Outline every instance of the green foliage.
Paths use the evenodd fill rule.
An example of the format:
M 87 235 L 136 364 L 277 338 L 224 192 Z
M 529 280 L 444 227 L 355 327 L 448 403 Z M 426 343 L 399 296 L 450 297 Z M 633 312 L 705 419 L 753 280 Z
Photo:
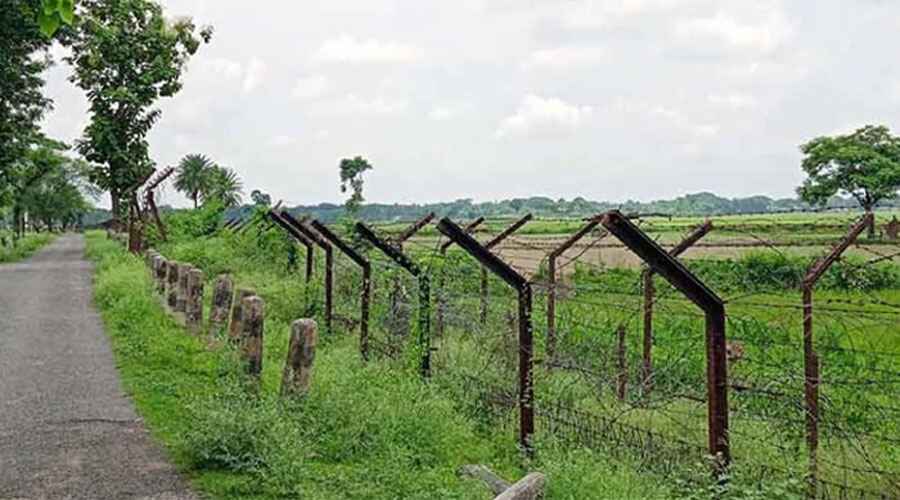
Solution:
M 48 38 L 53 36 L 62 24 L 70 25 L 74 22 L 75 14 L 75 4 L 74 0 L 42 0 L 42 7 L 38 12 L 38 23 L 43 34 Z
M 272 203 L 272 199 L 270 195 L 261 191 L 257 189 L 252 191 L 250 197 L 252 201 L 255 205 L 269 207 Z
M 51 62 L 47 53 L 51 41 L 40 33 L 36 20 L 38 13 L 42 8 L 39 0 L 8 0 L 0 10 L 0 97 L 0 207 L 7 203 L 11 183 L 15 182 L 12 170 L 15 163 L 22 160 L 30 147 L 41 138 L 40 122 L 53 103 L 43 93 L 43 74 Z
M 194 204 L 194 208 L 198 208 L 199 198 L 201 193 L 208 189 L 211 173 L 215 165 L 210 159 L 203 155 L 199 154 L 189 154 L 182 159 L 177 167 L 174 185 L 177 190 L 183 193 L 191 199 Z
M 373 168 L 368 161 L 360 156 L 357 156 L 352 159 L 342 159 L 339 165 L 341 186 L 341 192 L 346 193 L 348 189 L 352 191 L 350 198 L 346 201 L 344 205 L 348 215 L 352 218 L 355 218 L 364 200 L 363 193 L 363 188 L 364 184 L 363 173 Z
M 867 212 L 881 200 L 895 197 L 900 186 L 900 138 L 892 135 L 887 127 L 868 125 L 850 134 L 831 137 L 818 137 L 802 145 L 801 150 L 804 155 L 802 166 L 808 177 L 797 191 L 803 200 L 815 205 L 822 205 L 837 193 L 852 196 Z
M 235 207 L 241 204 L 242 184 L 235 171 L 226 167 L 214 166 L 207 172 L 207 180 L 201 194 L 204 204 L 212 202 L 220 204 L 227 208 Z
M 44 246 L 53 241 L 54 235 L 47 233 L 41 233 L 37 234 L 27 234 L 17 242 L 15 246 L 11 245 L 8 236 L 0 234 L 0 239 L 4 240 L 8 243 L 0 246 L 0 263 L 7 263 L 22 260 L 30 256 Z
M 159 4 L 152 0 L 84 0 L 76 32 L 71 43 L 72 55 L 66 60 L 73 66 L 74 74 L 70 79 L 87 93 L 91 120 L 77 146 L 79 152 L 96 165 L 91 171 L 93 181 L 112 195 L 114 212 L 118 214 L 119 201 L 126 191 L 152 170 L 153 164 L 148 151 L 147 135 L 162 113 L 153 107 L 159 98 L 173 96 L 182 88 L 181 76 L 187 61 L 198 50 L 200 43 L 210 41 L 211 29 L 205 28 L 198 33 L 191 19 L 167 20 Z

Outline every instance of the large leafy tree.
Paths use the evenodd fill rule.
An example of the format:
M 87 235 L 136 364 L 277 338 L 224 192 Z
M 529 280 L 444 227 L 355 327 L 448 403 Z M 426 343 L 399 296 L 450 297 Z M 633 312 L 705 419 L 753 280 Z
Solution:
M 824 205 L 836 194 L 852 196 L 868 214 L 881 201 L 895 197 L 900 186 L 900 138 L 892 135 L 887 127 L 870 125 L 861 128 L 850 134 L 816 138 L 800 146 L 803 153 L 802 167 L 808 176 L 797 191 L 802 200 L 814 205 Z M 874 225 L 869 227 L 869 237 L 874 235 Z
M 339 165 L 341 186 L 341 192 L 345 193 L 350 190 L 351 194 L 345 203 L 345 207 L 348 214 L 353 218 L 357 214 L 364 200 L 363 193 L 364 182 L 363 173 L 373 168 L 371 164 L 359 155 L 351 159 L 346 158 L 341 160 Z
M 190 19 L 169 20 L 165 18 L 161 6 L 152 0 L 81 0 L 79 7 L 76 32 L 72 42 L 72 55 L 67 60 L 75 68 L 71 80 L 86 92 L 89 102 L 90 122 L 77 146 L 79 152 L 96 165 L 92 172 L 92 179 L 111 195 L 114 217 L 121 216 L 120 203 L 127 190 L 154 169 L 148 150 L 147 135 L 160 116 L 160 111 L 154 107 L 158 99 L 175 95 L 182 87 L 181 77 L 186 64 L 202 43 L 210 40 L 211 28 L 198 29 Z
M 177 190 L 183 193 L 193 201 L 195 209 L 199 206 L 199 201 L 201 194 L 205 191 L 216 166 L 208 157 L 200 154 L 192 154 L 184 157 L 180 162 L 177 168 L 177 172 L 174 185 Z
M 39 128 L 40 121 L 51 108 L 51 101 L 43 93 L 44 81 L 42 75 L 51 63 L 46 51 L 52 41 L 40 32 L 37 20 L 38 13 L 43 11 L 40 0 L 6 0 L 0 10 L 0 206 L 9 202 L 11 186 L 17 182 L 14 165 L 23 160 L 30 147 L 41 139 Z
M 234 207 L 241 204 L 243 189 L 242 183 L 235 171 L 226 167 L 216 166 L 212 168 L 208 177 L 208 181 L 201 194 L 204 203 L 211 202 L 218 203 L 227 208 Z

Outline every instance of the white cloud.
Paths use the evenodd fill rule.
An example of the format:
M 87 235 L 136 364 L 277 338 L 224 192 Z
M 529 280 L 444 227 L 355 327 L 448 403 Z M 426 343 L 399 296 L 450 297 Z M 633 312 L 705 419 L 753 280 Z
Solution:
M 676 22 L 674 30 L 676 36 L 684 41 L 697 42 L 707 46 L 716 47 L 710 44 L 723 44 L 729 47 L 767 53 L 771 52 L 779 47 L 787 40 L 791 33 L 791 28 L 781 11 L 773 7 L 767 11 L 763 18 L 755 21 L 744 17 L 723 11 L 719 11 L 713 16 L 682 19 Z
M 608 54 L 604 48 L 600 47 L 584 47 L 569 46 L 538 50 L 531 53 L 527 61 L 525 62 L 524 67 L 531 69 L 567 69 L 575 67 L 588 67 L 595 66 L 607 60 Z
M 282 147 L 290 145 L 295 142 L 294 139 L 289 136 L 285 135 L 278 135 L 270 138 L 269 144 L 276 147 Z
M 562 19 L 565 26 L 577 29 L 589 29 L 608 28 L 622 23 L 628 20 L 652 14 L 664 13 L 677 7 L 684 7 L 696 2 L 696 0 L 586 0 L 565 3 Z
M 365 99 L 351 93 L 346 95 L 339 100 L 328 105 L 327 109 L 335 113 L 342 114 L 356 114 L 385 115 L 397 113 L 405 110 L 408 104 L 404 101 L 387 99 L 379 96 L 372 99 Z
M 242 88 L 244 93 L 249 93 L 256 89 L 260 85 L 264 82 L 268 68 L 266 64 L 261 60 L 257 58 L 252 58 L 247 68 L 243 81 Z
M 463 105 L 451 105 L 441 104 L 433 107 L 428 114 L 428 118 L 435 121 L 444 121 L 452 119 L 463 113 L 469 106 Z
M 744 109 L 752 106 L 756 104 L 756 100 L 753 96 L 737 93 L 729 93 L 725 94 L 711 94 L 707 96 L 707 101 L 716 106 L 736 110 Z
M 593 110 L 588 106 L 578 106 L 570 104 L 558 98 L 545 98 L 535 95 L 527 95 L 523 100 L 514 114 L 503 119 L 496 132 L 497 137 L 505 137 L 517 135 L 557 135 L 571 133 L 589 119 Z
M 664 118 L 677 128 L 699 138 L 710 138 L 718 134 L 720 128 L 718 125 L 710 123 L 697 123 L 688 118 L 682 111 L 664 106 L 658 106 L 652 109 L 652 113 L 656 115 Z
M 314 99 L 323 96 L 330 86 L 328 79 L 322 75 L 311 75 L 311 76 L 299 78 L 296 83 L 292 91 L 292 96 L 294 99 L 305 100 Z
M 243 68 L 241 63 L 225 58 L 201 59 L 201 72 L 206 73 L 211 73 L 218 77 L 223 77 L 226 79 L 232 80 L 241 78 L 243 74 Z
M 333 62 L 362 64 L 363 63 L 410 63 L 421 59 L 423 51 L 416 47 L 395 42 L 384 42 L 373 39 L 364 40 L 357 40 L 354 36 L 344 34 L 336 38 L 325 41 L 313 55 L 312 60 L 316 62 Z

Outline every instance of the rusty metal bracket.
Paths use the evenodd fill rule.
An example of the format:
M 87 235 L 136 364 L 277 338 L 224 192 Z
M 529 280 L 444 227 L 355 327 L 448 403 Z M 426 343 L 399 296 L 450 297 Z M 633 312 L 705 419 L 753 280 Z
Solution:
M 648 395 L 652 389 L 653 365 L 652 357 L 653 335 L 653 317 L 655 298 L 655 289 L 653 281 L 654 269 L 649 267 L 642 273 L 643 293 L 643 352 L 642 373 L 644 394 Z M 677 258 L 708 234 L 713 228 L 712 221 L 707 221 L 696 228 L 667 253 L 671 256 Z
M 359 221 L 354 227 L 358 234 L 417 279 L 419 291 L 419 336 L 418 340 L 421 353 L 420 371 L 423 377 L 428 378 L 431 374 L 431 359 L 432 351 L 430 329 L 430 280 L 428 274 L 423 272 L 421 268 L 400 250 L 387 241 L 379 237 L 367 226 Z
M 292 237 L 306 248 L 306 265 L 305 282 L 309 283 L 312 279 L 314 259 L 314 251 L 315 245 L 313 241 L 289 223 L 278 213 L 270 210 L 267 214 L 270 219 L 289 233 Z
M 484 244 L 484 248 L 490 251 L 511 236 L 526 224 L 533 219 L 533 215 L 530 213 L 522 217 L 486 243 Z M 489 290 L 488 275 L 486 270 L 482 267 L 481 279 L 480 302 L 481 307 L 480 312 L 480 320 L 482 324 L 486 324 L 488 317 L 488 300 Z
M 448 218 L 443 218 L 438 225 L 438 230 L 457 244 L 478 261 L 485 268 L 490 270 L 518 292 L 519 316 L 519 365 L 518 369 L 519 381 L 519 441 L 524 450 L 531 455 L 533 449 L 531 441 L 534 430 L 533 352 L 532 298 L 532 290 L 530 282 L 510 266 L 454 223 Z
M 446 304 L 446 300 L 444 296 L 444 289 L 446 284 L 445 275 L 441 273 L 437 287 L 437 296 L 438 302 L 436 318 L 436 337 L 442 337 L 445 329 Z M 471 234 L 485 221 L 485 217 L 479 217 L 467 224 L 463 230 L 467 234 Z M 452 239 L 448 239 L 448 241 L 444 242 L 440 245 L 439 250 L 441 257 L 446 257 L 447 250 L 455 243 Z
M 860 236 L 865 229 L 874 223 L 874 214 L 866 214 L 850 228 L 845 236 L 832 248 L 830 252 L 819 259 L 809 268 L 802 282 L 804 370 L 805 380 L 804 384 L 807 430 L 806 434 L 808 458 L 807 493 L 808 498 L 818 498 L 818 453 L 820 412 L 819 407 L 819 389 L 820 380 L 818 355 L 815 348 L 813 333 L 813 293 L 815 285 L 824 274 Z
M 557 259 L 566 251 L 586 236 L 601 223 L 598 217 L 592 218 L 574 234 L 552 251 L 548 256 L 548 277 L 547 300 L 547 339 L 546 352 L 548 358 L 551 362 L 547 365 L 552 367 L 555 358 L 556 342 L 556 313 L 557 291 Z
M 333 286 L 334 262 L 333 249 L 330 243 L 314 230 L 308 227 L 302 222 L 297 220 L 286 211 L 280 211 L 280 217 L 310 240 L 316 243 L 325 253 L 325 274 L 324 278 L 325 290 L 325 316 L 326 330 L 328 334 L 332 334 L 333 316 Z
M 710 289 L 681 263 L 667 252 L 619 211 L 615 210 L 601 216 L 601 222 L 606 229 L 620 240 L 633 252 L 696 305 L 705 313 L 706 321 L 708 442 L 709 452 L 717 461 L 716 474 L 722 473 L 730 462 L 730 453 L 728 431 L 727 364 L 724 303 L 720 297 Z
M 364 360 L 368 360 L 369 356 L 369 324 L 371 293 L 371 263 L 364 257 L 323 224 L 314 219 L 309 223 L 319 234 L 337 248 L 358 265 L 362 268 L 363 278 L 361 297 L 360 328 L 360 348 L 361 354 Z

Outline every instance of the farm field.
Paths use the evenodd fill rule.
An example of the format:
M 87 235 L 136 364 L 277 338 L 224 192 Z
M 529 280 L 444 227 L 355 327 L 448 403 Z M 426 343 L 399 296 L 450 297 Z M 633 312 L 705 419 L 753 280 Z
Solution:
M 202 393 L 168 399 L 162 406 L 188 406 L 194 418 L 156 424 L 170 429 L 168 441 L 203 488 L 225 497 L 246 495 L 246 485 L 262 481 L 265 498 L 283 491 L 324 493 L 323 486 L 337 480 L 343 491 L 358 491 L 363 468 L 379 477 L 375 497 L 426 497 L 438 487 L 446 497 L 479 498 L 478 487 L 457 477 L 456 468 L 470 462 L 483 463 L 512 478 L 534 469 L 548 471 L 549 498 L 590 497 L 591 488 L 602 482 L 623 486 L 626 497 L 696 497 L 718 487 L 708 481 L 706 355 L 703 313 L 659 277 L 655 278 L 650 364 L 646 352 L 646 321 L 641 272 L 637 266 L 596 263 L 582 253 L 563 257 L 556 287 L 547 281 L 545 254 L 528 277 L 532 285 L 534 459 L 523 461 L 518 445 L 519 323 L 515 291 L 490 273 L 484 282 L 479 264 L 455 245 L 442 252 L 445 236 L 427 235 L 407 240 L 403 250 L 430 277 L 429 300 L 422 303 L 420 281 L 372 246 L 365 251 L 373 273 L 368 335 L 369 363 L 359 360 L 361 270 L 339 252 L 334 259 L 334 306 L 330 330 L 323 286 L 321 253 L 314 257 L 314 274 L 306 281 L 303 247 L 294 250 L 286 232 L 260 223 L 239 234 L 223 229 L 209 235 L 173 214 L 171 242 L 156 246 L 164 256 L 200 267 L 211 289 L 213 277 L 230 271 L 239 286 L 250 287 L 266 301 L 266 329 L 262 392 L 275 401 L 289 324 L 298 317 L 315 317 L 322 331 L 314 390 L 299 410 L 273 404 L 259 417 L 233 387 L 210 384 Z M 800 497 L 809 488 L 804 375 L 803 312 L 799 284 L 814 258 L 766 244 L 744 255 L 684 259 L 685 264 L 725 301 L 727 314 L 731 479 L 723 498 Z M 816 492 L 823 498 L 859 498 L 898 492 L 898 411 L 892 398 L 900 384 L 900 269 L 889 254 L 891 243 L 878 241 L 881 258 L 863 250 L 835 264 L 823 276 L 815 293 L 815 345 L 820 367 Z M 258 426 L 294 434 L 296 425 L 309 429 L 296 436 L 313 451 L 301 463 L 327 477 L 288 482 L 301 459 L 282 447 L 270 448 L 276 438 Z M 426 393 L 420 383 L 423 333 L 429 336 L 430 380 Z M 340 452 L 339 439 L 357 440 L 373 432 L 363 450 Z M 504 225 L 490 225 L 476 238 L 484 242 Z M 518 270 L 521 266 L 500 247 L 496 253 Z M 555 312 L 548 314 L 548 291 L 555 288 Z M 357 434 L 337 433 L 334 420 Z M 410 475 L 388 475 L 398 467 L 410 469 Z M 403 456 L 416 457 L 416 464 L 395 462 Z M 249 441 L 240 437 L 249 431 L 261 434 Z M 549 346 L 551 315 L 555 342 Z M 424 437 L 440 434 L 439 445 Z M 821 235 L 823 252 L 831 235 Z M 198 382 L 185 373 L 187 385 Z M 377 234 L 391 235 L 378 225 Z

